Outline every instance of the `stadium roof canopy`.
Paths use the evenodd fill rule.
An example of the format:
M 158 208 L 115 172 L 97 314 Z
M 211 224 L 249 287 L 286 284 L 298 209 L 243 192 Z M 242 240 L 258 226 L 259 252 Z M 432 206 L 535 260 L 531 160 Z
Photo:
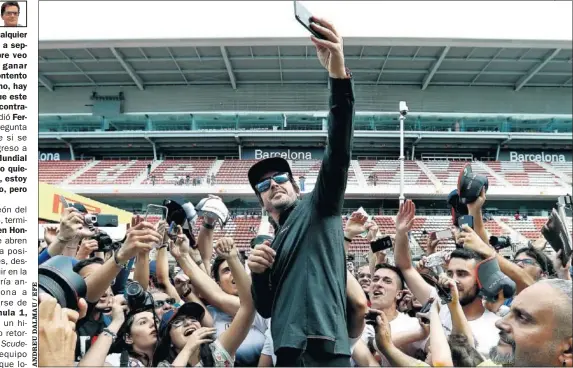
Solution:
M 51 90 L 62 87 L 135 86 L 142 90 L 148 86 L 163 85 L 220 85 L 235 89 L 247 84 L 327 84 L 327 74 L 317 62 L 313 46 L 307 38 L 266 38 L 244 39 L 175 39 L 96 41 L 39 41 L 39 85 Z M 356 84 L 379 85 L 414 85 L 424 89 L 430 86 L 485 86 L 512 87 L 517 91 L 524 87 L 573 87 L 572 46 L 570 41 L 541 41 L 359 38 L 348 38 L 344 40 L 347 65 L 353 72 Z

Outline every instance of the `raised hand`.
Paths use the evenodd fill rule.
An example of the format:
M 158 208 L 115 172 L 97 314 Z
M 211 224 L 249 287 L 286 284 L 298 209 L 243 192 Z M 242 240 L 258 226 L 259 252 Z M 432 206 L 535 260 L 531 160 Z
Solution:
M 76 255 L 76 259 L 81 260 L 89 258 L 90 255 L 94 252 L 98 250 L 98 241 L 94 239 L 90 239 L 86 238 L 81 240 L 80 246 Z
M 229 237 L 225 237 L 219 239 L 216 244 L 214 249 L 218 255 L 222 257 L 226 260 L 238 256 L 238 250 L 234 244 L 234 239 Z
M 478 234 L 470 227 L 468 225 L 464 224 L 462 228 L 462 231 L 459 236 L 459 240 L 464 246 L 466 248 L 470 249 L 487 258 L 493 257 L 496 253 L 493 247 L 489 245 L 485 244 Z
M 346 223 L 345 232 L 350 239 L 351 239 L 360 234 L 366 230 L 365 224 L 368 218 L 359 212 L 354 212 Z
M 154 245 L 161 243 L 161 237 L 152 224 L 145 222 L 143 222 L 131 228 L 127 233 L 126 239 L 122 246 L 117 253 L 116 256 L 117 261 L 124 263 L 141 252 L 148 252 L 152 250 Z
M 415 204 L 410 200 L 406 200 L 400 207 L 398 214 L 396 218 L 396 229 L 397 233 L 401 233 L 403 234 L 409 232 L 412 228 L 414 222 L 416 210 Z
M 341 79 L 347 76 L 344 59 L 343 48 L 343 42 L 342 38 L 331 23 L 322 18 L 313 17 L 312 20 L 311 27 L 317 32 L 323 35 L 327 39 L 325 40 L 318 39 L 314 36 L 311 36 L 311 41 L 316 45 L 318 59 L 325 69 L 328 71 L 331 78 Z
M 270 241 L 266 241 L 262 244 L 256 245 L 251 252 L 249 256 L 247 264 L 252 273 L 259 274 L 264 272 L 273 265 L 276 253 L 270 246 Z
M 53 243 L 56 239 L 58 232 L 58 227 L 56 226 L 45 226 L 44 229 L 44 239 L 48 246 Z
M 368 231 L 367 236 L 367 241 L 370 242 L 377 240 L 378 232 L 379 228 L 376 222 L 372 220 L 372 221 L 367 222 L 365 225 L 365 229 Z
M 72 207 L 65 208 L 60 220 L 60 225 L 59 232 L 57 236 L 57 239 L 63 242 L 71 242 L 77 239 L 88 237 L 94 235 L 85 225 L 84 219 L 84 215 L 76 209 Z
M 183 232 L 182 226 L 178 226 L 177 231 L 178 231 L 176 240 L 173 244 L 170 249 L 172 256 L 176 259 L 178 259 L 186 254 L 189 254 L 190 247 L 190 243 L 188 238 Z

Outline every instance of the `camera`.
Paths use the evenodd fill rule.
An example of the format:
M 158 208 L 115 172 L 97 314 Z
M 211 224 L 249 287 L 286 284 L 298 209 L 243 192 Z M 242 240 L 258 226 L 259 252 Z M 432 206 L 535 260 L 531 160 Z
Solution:
M 251 248 L 253 248 L 258 245 L 261 244 L 262 244 L 266 241 L 268 241 L 271 243 L 272 243 L 274 239 L 272 236 L 268 235 L 257 235 L 257 236 L 251 239 L 250 244 Z
M 98 252 L 102 252 L 106 253 L 112 251 L 117 251 L 121 246 L 121 242 L 113 241 L 110 236 L 106 233 L 102 231 L 98 231 L 92 238 L 98 242 Z
M 506 236 L 501 236 L 497 237 L 495 236 L 490 236 L 489 242 L 492 247 L 497 250 L 500 250 L 511 246 L 511 241 L 510 237 Z
M 186 235 L 192 248 L 196 248 L 196 240 L 193 233 L 193 226 L 197 218 L 197 214 L 192 203 L 187 202 L 182 205 L 173 200 L 165 199 L 162 205 L 168 209 L 168 214 L 166 218 L 167 223 L 171 225 L 173 222 L 177 225 L 182 226 L 183 234 Z M 176 226 L 175 231 L 176 233 Z
M 409 110 L 407 105 L 405 101 L 400 101 L 399 104 L 399 109 L 400 113 L 402 116 L 406 116 Z
M 149 292 L 145 291 L 141 285 L 137 282 L 131 282 L 126 286 L 125 291 L 125 298 L 127 302 L 128 307 L 131 314 L 135 314 L 143 311 L 154 310 L 154 302 L 153 298 Z
M 483 175 L 474 174 L 470 164 L 466 164 L 460 172 L 458 179 L 458 193 L 460 200 L 461 204 L 467 204 L 475 202 L 479 197 L 483 189 L 487 192 L 489 186 L 487 177 Z
M 66 308 L 78 311 L 78 302 L 80 298 L 84 298 L 87 291 L 87 287 L 83 278 L 78 273 L 74 272 L 73 267 L 72 258 L 64 256 L 55 256 L 39 266 L 38 273 L 39 286 L 40 292 L 46 293 L 55 298 L 62 308 Z

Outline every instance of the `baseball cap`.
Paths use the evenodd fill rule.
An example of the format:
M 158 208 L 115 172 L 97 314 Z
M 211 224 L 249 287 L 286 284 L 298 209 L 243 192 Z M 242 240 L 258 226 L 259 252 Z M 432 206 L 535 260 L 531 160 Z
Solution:
M 288 173 L 292 178 L 292 172 L 290 167 L 287 161 L 280 157 L 272 157 L 260 161 L 256 163 L 249 169 L 248 174 L 249 181 L 252 188 L 256 193 L 255 188 L 262 176 L 269 172 L 274 171 L 282 173 Z

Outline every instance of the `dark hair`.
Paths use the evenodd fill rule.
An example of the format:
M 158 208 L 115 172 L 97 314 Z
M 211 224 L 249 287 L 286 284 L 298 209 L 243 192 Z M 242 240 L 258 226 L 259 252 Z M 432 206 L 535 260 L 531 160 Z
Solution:
M 222 257 L 223 256 L 217 256 L 213 262 L 211 269 L 212 278 L 217 282 L 221 281 L 220 280 L 219 269 L 222 263 L 223 263 L 227 260 Z M 241 254 L 239 252 L 239 258 L 240 262 L 244 265 L 244 260 Z
M 103 265 L 104 263 L 103 259 L 102 259 L 98 257 L 92 257 L 87 259 L 79 261 L 73 268 L 74 272 L 78 273 L 84 268 L 92 264 L 98 264 Z
M 470 249 L 464 248 L 456 248 L 451 254 L 450 259 L 454 258 L 458 258 L 466 260 L 474 260 L 477 262 L 475 263 L 480 262 L 484 260 L 485 259 L 481 255 L 474 251 Z
M 147 362 L 146 366 L 153 366 L 150 357 L 145 354 L 139 354 L 133 350 L 133 345 L 129 344 L 125 341 L 126 335 L 130 335 L 131 328 L 135 319 L 135 317 L 138 313 L 134 314 L 129 314 L 119 330 L 117 334 L 117 338 L 110 348 L 109 353 L 121 353 L 121 360 L 126 360 L 130 357 L 137 359 L 142 363 Z
M 484 361 L 484 360 L 477 350 L 469 344 L 468 338 L 464 335 L 458 334 L 451 334 L 448 339 L 448 344 L 449 342 L 451 352 L 452 360 L 454 367 L 476 367 Z
M 18 3 L 16 2 L 4 2 L 1 7 L 1 15 L 3 16 L 5 12 L 7 7 L 12 6 L 14 6 L 18 8 L 18 12 L 20 12 L 20 8 Z
M 534 248 L 530 247 L 525 247 L 518 250 L 515 254 L 513 258 L 516 259 L 519 255 L 524 253 L 527 256 L 533 258 L 537 262 L 544 273 L 551 274 L 549 267 L 549 264 L 553 265 L 545 253 Z
M 400 269 L 387 263 L 380 263 L 382 264 L 376 264 L 374 273 L 375 272 L 380 269 L 387 269 L 391 270 L 398 275 L 401 284 L 399 288 L 400 290 L 404 290 L 406 284 L 405 281 L 404 277 Z M 372 277 L 374 276 L 373 274 Z
M 158 341 L 158 345 L 154 355 L 153 366 L 158 366 L 160 362 L 166 361 L 171 364 L 177 357 L 177 354 L 172 344 L 170 334 L 171 327 L 171 323 L 169 323 L 168 327 L 162 331 L 161 341 Z M 203 367 L 214 367 L 215 363 L 212 354 L 209 343 L 203 343 L 200 347 L 200 361 Z

